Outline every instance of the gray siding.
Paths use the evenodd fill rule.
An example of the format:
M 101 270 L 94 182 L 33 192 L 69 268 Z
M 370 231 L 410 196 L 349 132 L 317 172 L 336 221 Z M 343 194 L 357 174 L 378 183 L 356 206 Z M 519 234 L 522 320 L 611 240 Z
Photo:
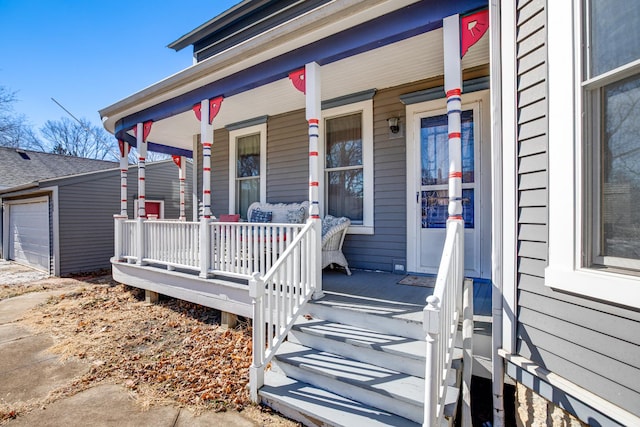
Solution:
M 267 202 L 274 203 L 289 203 L 307 200 L 309 192 L 309 146 L 308 127 L 304 109 L 289 113 L 270 117 L 267 123 Z
M 120 174 L 118 169 L 98 173 L 58 180 L 51 184 L 58 185 L 59 241 L 60 274 L 65 275 L 73 273 L 92 271 L 110 266 L 110 258 L 113 254 L 114 236 L 113 215 L 120 212 Z M 146 197 L 151 200 L 164 200 L 165 218 L 179 218 L 179 192 L 178 169 L 171 161 L 146 164 Z M 134 199 L 137 195 L 137 167 L 131 166 L 128 175 L 128 213 L 130 218 L 134 217 Z M 186 205 L 187 220 L 191 219 L 191 199 L 186 197 Z M 186 193 L 191 193 L 190 181 L 188 178 Z M 188 162 L 187 167 L 188 177 L 192 168 Z
M 548 258 L 548 187 L 553 184 L 548 182 L 548 129 L 547 118 L 548 106 L 546 30 L 545 0 L 520 0 L 518 6 L 517 50 L 518 130 L 518 307 L 517 352 L 555 373 L 635 414 L 640 416 L 640 313 L 611 305 L 554 291 L 544 285 L 544 271 Z

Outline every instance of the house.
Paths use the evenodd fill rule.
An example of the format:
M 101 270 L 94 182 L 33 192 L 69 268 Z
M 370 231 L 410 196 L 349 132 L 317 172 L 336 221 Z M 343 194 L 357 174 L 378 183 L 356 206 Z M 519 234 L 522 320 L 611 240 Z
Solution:
M 503 298 L 496 301 L 494 313 L 502 311 L 502 321 L 494 318 L 496 359 L 504 358 L 507 375 L 516 381 L 519 419 L 539 425 L 553 419 L 556 426 L 577 420 L 590 425 L 640 425 L 640 296 L 638 276 L 638 216 L 634 208 L 638 185 L 637 92 L 640 53 L 635 44 L 627 42 L 638 34 L 639 6 L 633 2 L 529 1 L 501 2 L 501 63 L 494 70 L 500 73 L 501 115 L 494 117 L 495 137 L 501 138 L 502 173 L 495 185 L 503 195 L 495 211 L 502 212 L 500 224 L 502 245 L 501 273 L 493 279 Z M 502 372 L 494 372 L 497 393 Z
M 633 43 L 622 42 L 613 71 L 605 67 L 601 77 L 582 81 L 581 22 L 583 14 L 580 2 L 519 1 L 513 2 L 410 0 L 287 1 L 245 0 L 168 45 L 175 50 L 193 47 L 194 65 L 100 111 L 106 129 L 115 135 L 123 148 L 135 145 L 143 158 L 147 149 L 192 158 L 196 172 L 194 204 L 203 203 L 200 221 L 158 224 L 123 213 L 115 219 L 114 278 L 154 294 L 160 292 L 254 319 L 254 348 L 250 382 L 253 398 L 309 425 L 436 425 L 451 416 L 449 373 L 458 365 L 453 344 L 460 319 L 487 325 L 493 341 L 487 345 L 480 333 L 473 333 L 473 354 L 489 352 L 494 390 L 494 425 L 504 423 L 503 382 L 514 381 L 518 390 L 518 414 L 523 425 L 568 417 L 599 425 L 634 425 L 640 420 L 638 392 L 638 280 L 634 275 L 635 213 L 616 211 L 633 205 L 634 140 L 618 139 L 601 152 L 583 149 L 607 144 L 602 128 L 614 120 L 580 121 L 584 114 L 607 114 L 607 107 L 633 112 L 633 76 L 637 69 Z M 351 222 L 343 249 L 354 275 L 319 271 L 321 219 L 328 215 L 348 217 Z M 293 203 L 309 200 L 309 222 L 294 224 L 217 221 L 221 214 L 246 214 L 249 203 Z M 493 289 L 492 317 L 471 319 L 462 302 L 462 284 L 473 281 L 474 292 L 486 285 Z M 434 288 L 398 287 L 396 274 L 438 275 Z M 621 31 L 633 34 L 630 26 L 605 27 L 600 53 Z M 638 18 L 620 4 L 607 9 L 621 20 Z M 151 179 L 138 180 L 138 193 L 144 196 Z M 629 120 L 621 122 L 621 130 L 633 130 Z M 462 376 L 471 375 L 467 358 Z M 482 369 L 473 363 L 474 376 Z
M 120 170 L 116 163 L 8 148 L 0 148 L 0 162 L 3 167 L 3 182 L 4 188 L 0 189 L 0 201 L 2 205 L 2 225 L 0 235 L 2 243 L 2 257 L 46 271 L 57 276 L 109 268 L 114 245 L 113 226 L 113 215 L 119 208 Z M 179 184 L 178 169 L 171 160 L 147 164 L 147 174 L 154 182 L 149 188 L 147 205 L 154 209 L 159 218 L 179 218 Z M 138 197 L 135 188 L 130 188 L 127 197 L 132 201 Z M 130 174 L 137 177 L 137 167 L 131 166 Z M 130 210 L 133 215 L 133 203 Z

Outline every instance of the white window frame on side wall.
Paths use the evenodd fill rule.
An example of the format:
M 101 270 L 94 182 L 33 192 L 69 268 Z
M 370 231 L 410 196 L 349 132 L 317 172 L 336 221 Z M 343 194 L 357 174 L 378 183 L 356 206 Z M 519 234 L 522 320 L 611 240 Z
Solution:
M 583 13 L 581 0 L 557 2 L 548 2 L 548 39 L 554 43 L 548 43 L 549 107 L 549 264 L 545 271 L 545 284 L 552 288 L 591 298 L 632 307 L 640 307 L 640 277 L 607 270 L 590 268 L 585 265 L 583 250 L 591 250 L 589 235 L 585 223 L 584 202 L 591 198 L 588 187 L 584 186 L 586 170 L 584 161 L 586 153 L 583 139 L 584 125 L 581 118 L 584 106 L 581 65 L 583 58 L 581 39 Z
M 323 123 L 328 119 L 358 113 L 362 113 L 362 135 L 363 188 L 363 223 L 350 226 L 347 232 L 350 234 L 374 234 L 374 196 L 373 181 L 374 177 L 373 168 L 373 100 L 367 100 L 323 110 L 322 113 L 323 124 L 321 130 L 319 147 L 319 154 L 321 161 L 321 173 L 319 177 L 320 188 L 324 189 L 324 193 L 320 201 L 320 211 L 326 214 L 327 201 L 326 170 L 325 171 L 326 162 L 325 153 L 326 151 L 324 131 L 326 127 Z
M 237 139 L 244 136 L 260 134 L 260 174 L 259 178 L 260 182 L 260 194 L 259 198 L 261 203 L 266 203 L 266 197 L 267 147 L 267 122 L 229 131 L 229 210 L 228 214 L 233 214 L 238 213 L 242 215 L 247 213 L 236 212 L 236 185 L 237 163 Z

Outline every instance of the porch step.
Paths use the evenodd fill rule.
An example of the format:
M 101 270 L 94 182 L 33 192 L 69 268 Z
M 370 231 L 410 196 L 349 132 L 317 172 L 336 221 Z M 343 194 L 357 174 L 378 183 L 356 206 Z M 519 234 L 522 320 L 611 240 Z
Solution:
M 374 427 L 381 426 L 415 427 L 419 425 L 407 419 L 338 395 L 304 382 L 293 379 L 268 370 L 265 374 L 265 384 L 260 391 L 260 395 L 264 403 L 286 416 L 301 422 L 306 426 L 318 427 L 331 426 L 347 427 L 358 426 L 369 426 Z
M 373 330 L 320 319 L 308 319 L 301 316 L 292 329 L 289 335 L 289 341 L 320 350 L 337 354 L 385 368 L 398 370 L 400 372 L 424 379 L 426 346 L 425 342 L 395 335 L 384 334 Z
M 331 353 L 319 351 L 311 348 L 290 342 L 284 342 L 280 348 L 272 364 L 274 372 L 280 372 L 287 376 L 371 406 L 393 413 L 417 423 L 422 423 L 423 413 L 424 379 Z
M 425 340 L 425 335 L 422 324 L 422 310 L 424 304 L 409 307 L 405 304 L 396 304 L 391 301 L 348 295 L 327 292 L 323 298 L 307 303 L 306 312 L 313 317 L 333 322 L 338 322 L 376 331 L 385 334 L 397 335 L 418 340 Z

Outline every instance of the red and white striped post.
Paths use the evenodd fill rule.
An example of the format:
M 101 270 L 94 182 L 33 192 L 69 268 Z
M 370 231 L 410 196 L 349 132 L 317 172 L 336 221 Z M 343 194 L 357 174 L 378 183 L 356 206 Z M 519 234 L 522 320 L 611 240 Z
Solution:
M 463 221 L 462 209 L 462 172 L 461 149 L 461 112 L 462 106 L 461 102 L 462 84 L 460 46 L 460 19 L 458 14 L 443 19 L 445 89 L 447 100 L 449 155 L 449 190 L 448 221 Z
M 223 98 L 224 97 L 220 96 L 212 99 L 205 99 L 193 107 L 194 112 L 201 125 L 201 141 L 203 148 L 203 214 L 200 224 L 200 277 L 207 278 L 210 265 L 210 243 L 209 222 L 212 216 L 211 205 L 211 153 L 213 142 L 213 129 L 212 122 L 220 109 Z
M 323 297 L 322 286 L 322 250 L 321 221 L 319 207 L 319 172 L 321 168 L 319 154 L 319 140 L 321 117 L 321 72 L 319 64 L 313 62 L 305 65 L 304 77 L 306 101 L 306 118 L 308 122 L 309 132 L 309 218 L 313 222 L 314 234 L 314 250 L 315 254 L 314 259 L 316 288 L 313 295 L 314 300 Z
M 127 200 L 128 196 L 127 191 L 128 162 L 129 146 L 128 142 L 123 140 L 119 140 L 120 158 L 120 166 L 121 188 L 121 201 L 120 216 L 125 218 L 128 216 L 127 209 Z
M 210 122 L 210 108 L 209 99 L 201 100 L 201 141 L 203 148 L 203 217 L 207 219 L 211 218 L 212 213 L 211 208 L 211 150 L 213 142 L 213 127 Z
M 146 217 L 145 200 L 146 202 L 145 189 L 145 169 L 147 150 L 147 138 L 151 129 L 152 121 L 140 122 L 133 128 L 136 139 L 136 145 L 138 152 L 138 211 L 137 234 L 138 245 L 137 250 L 137 264 L 142 265 L 144 264 L 143 260 L 145 253 L 144 221 Z
M 138 153 L 138 218 L 146 219 L 145 200 L 146 199 L 145 192 L 145 171 L 147 151 L 147 145 L 144 136 L 144 124 L 141 122 L 136 125 L 135 131 L 136 139 L 136 145 Z
M 186 170 L 186 164 L 185 157 L 181 156 L 173 155 L 172 158 L 174 162 L 179 169 L 179 192 L 180 196 L 179 215 L 179 221 L 186 221 L 185 204 L 185 192 Z

